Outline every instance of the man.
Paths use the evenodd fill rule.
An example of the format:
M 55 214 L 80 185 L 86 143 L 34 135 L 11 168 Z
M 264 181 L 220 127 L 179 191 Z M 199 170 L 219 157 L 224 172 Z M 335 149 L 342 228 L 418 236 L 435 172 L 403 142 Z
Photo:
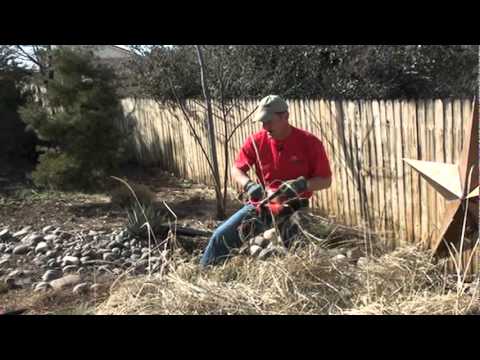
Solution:
M 242 186 L 252 202 L 258 201 L 279 188 L 283 183 L 287 182 L 288 186 L 284 186 L 275 200 L 279 203 L 289 203 L 289 208 L 296 210 L 308 206 L 308 200 L 315 191 L 326 189 L 331 185 L 331 172 L 328 159 L 321 141 L 311 133 L 294 127 L 289 124 L 288 104 L 281 97 L 274 95 L 269 95 L 261 100 L 255 114 L 255 121 L 262 122 L 263 129 L 247 138 L 238 155 L 232 168 L 232 175 L 235 181 Z M 242 246 L 238 229 L 244 219 L 255 210 L 255 205 L 247 204 L 217 228 L 210 240 L 201 260 L 201 266 L 214 265 L 228 258 L 231 249 Z M 260 183 L 253 182 L 247 174 L 248 170 L 255 166 L 255 171 Z M 259 226 L 255 232 L 260 233 L 263 229 Z

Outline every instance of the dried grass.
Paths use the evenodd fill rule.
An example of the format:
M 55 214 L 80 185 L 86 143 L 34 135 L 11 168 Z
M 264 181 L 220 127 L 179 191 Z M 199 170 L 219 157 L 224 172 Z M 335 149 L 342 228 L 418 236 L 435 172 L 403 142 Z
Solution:
M 448 283 L 443 274 L 443 264 L 433 264 L 428 254 L 414 247 L 403 248 L 377 258 L 372 258 L 365 266 L 357 266 L 347 261 L 334 262 L 326 251 L 313 244 L 283 258 L 274 258 L 268 261 L 260 261 L 247 257 L 237 256 L 222 266 L 202 272 L 194 259 L 188 262 L 172 259 L 169 272 L 158 278 L 137 278 L 126 280 L 113 290 L 109 298 L 96 309 L 99 314 L 461 314 L 480 313 L 478 282 L 467 292 L 459 293 L 451 288 L 454 284 Z

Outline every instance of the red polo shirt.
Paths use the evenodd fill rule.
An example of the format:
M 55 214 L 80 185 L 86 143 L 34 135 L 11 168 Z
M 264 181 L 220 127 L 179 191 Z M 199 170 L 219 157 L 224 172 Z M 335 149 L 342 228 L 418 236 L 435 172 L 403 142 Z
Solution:
M 292 131 L 288 137 L 281 141 L 273 139 L 264 129 L 248 137 L 241 149 L 235 161 L 235 166 L 246 173 L 251 167 L 255 166 L 255 171 L 263 186 L 268 189 L 275 190 L 281 185 L 282 181 L 295 179 L 303 175 L 308 179 L 314 177 L 329 177 L 332 175 L 328 159 L 322 142 L 315 136 L 307 131 L 292 127 Z M 312 196 L 312 192 L 306 192 L 300 195 L 307 198 Z M 253 143 L 254 142 L 258 152 L 258 157 Z

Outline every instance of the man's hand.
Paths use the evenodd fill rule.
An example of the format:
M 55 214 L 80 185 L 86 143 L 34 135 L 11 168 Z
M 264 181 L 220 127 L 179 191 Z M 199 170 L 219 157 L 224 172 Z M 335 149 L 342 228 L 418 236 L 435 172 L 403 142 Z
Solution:
M 282 185 L 282 189 L 283 188 L 280 192 L 279 196 L 284 197 L 288 199 L 296 197 L 301 193 L 307 190 L 308 186 L 307 179 L 303 176 L 296 179 L 287 181 Z
M 251 180 L 249 180 L 244 187 L 244 189 L 248 194 L 250 199 L 254 198 L 255 199 L 260 199 L 262 198 L 264 194 L 264 190 L 262 186 L 261 185 L 256 183 Z

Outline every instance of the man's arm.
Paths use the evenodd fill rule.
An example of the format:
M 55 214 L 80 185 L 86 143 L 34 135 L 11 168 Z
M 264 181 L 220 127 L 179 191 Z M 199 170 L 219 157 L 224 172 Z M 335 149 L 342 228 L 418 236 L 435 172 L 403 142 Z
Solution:
M 246 173 L 239 169 L 234 165 L 231 169 L 231 173 L 234 180 L 243 188 L 245 187 L 245 186 L 250 180 Z
M 307 180 L 307 191 L 311 192 L 326 189 L 330 187 L 332 182 L 332 178 L 331 176 L 329 177 L 313 177 Z

